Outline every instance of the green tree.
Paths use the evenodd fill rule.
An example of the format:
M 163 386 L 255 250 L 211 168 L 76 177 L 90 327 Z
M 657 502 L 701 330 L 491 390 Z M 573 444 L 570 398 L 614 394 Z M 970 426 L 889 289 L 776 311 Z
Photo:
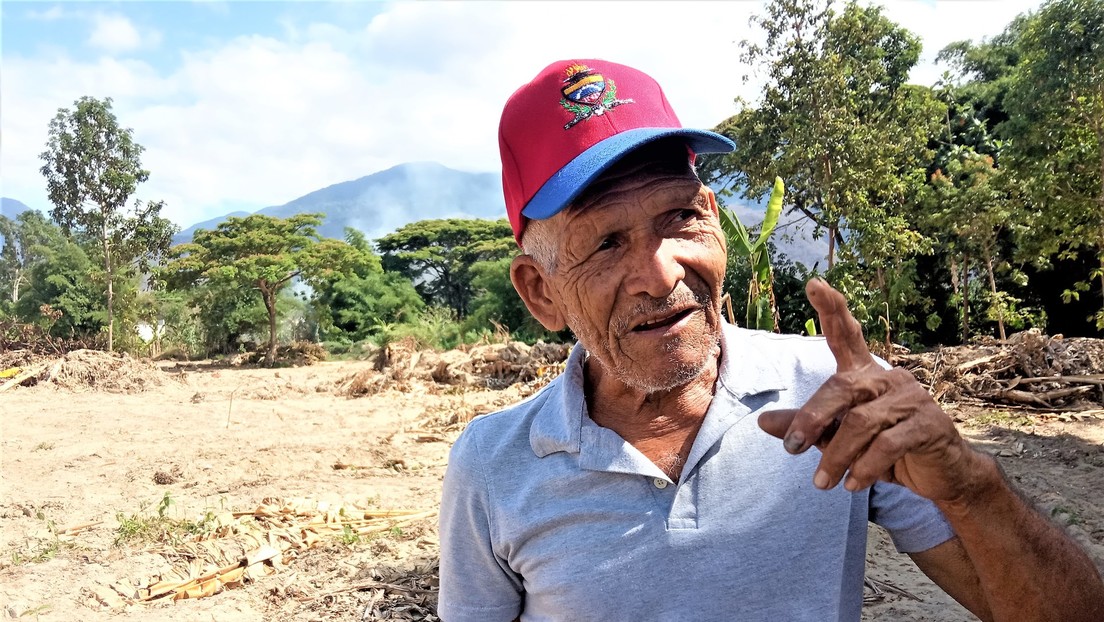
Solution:
M 3 246 L 0 250 L 0 291 L 4 292 L 9 305 L 0 304 L 0 309 L 14 305 L 19 299 L 22 288 L 29 284 L 31 269 L 43 259 L 49 246 L 59 244 L 61 235 L 60 229 L 38 211 L 29 210 L 21 213 L 13 220 L 0 215 L 0 235 L 3 239 Z
M 345 240 L 353 250 L 354 260 L 348 274 L 335 274 L 330 278 L 321 280 L 315 289 L 314 304 L 322 334 L 328 339 L 346 336 L 355 341 L 382 334 L 387 327 L 404 322 L 415 322 L 425 305 L 410 280 L 396 273 L 384 272 L 379 258 L 362 232 L 348 227 L 345 231 Z
M 174 288 L 189 287 L 197 283 L 256 290 L 260 295 L 268 316 L 268 339 L 265 364 L 272 365 L 275 361 L 277 338 L 277 302 L 282 291 L 298 277 L 309 285 L 350 270 L 359 257 L 356 251 L 344 241 L 321 239 L 316 230 L 322 220 L 321 214 L 298 214 L 285 219 L 259 214 L 255 214 L 242 218 L 232 217 L 212 230 L 197 230 L 192 242 L 173 247 L 170 258 L 162 273 L 169 284 Z
M 959 303 L 963 342 L 969 337 L 968 281 L 975 261 L 980 265 L 987 279 L 989 291 L 989 316 L 997 322 L 999 337 L 1006 340 L 1005 321 L 1018 323 L 1013 311 L 1020 300 L 998 288 L 996 270 L 1004 263 L 1000 247 L 1002 237 L 1017 234 L 1023 219 L 1012 187 L 1003 178 L 1004 170 L 994 167 L 994 157 L 980 154 L 967 147 L 956 147 L 947 160 L 945 169 L 936 170 L 931 179 L 935 203 L 930 213 L 932 234 L 941 238 L 943 250 L 951 263 L 954 285 L 964 284 L 962 294 L 955 297 Z
M 1009 84 L 1005 103 L 1009 118 L 1000 132 L 1007 140 L 1007 154 L 1004 165 L 1014 170 L 1029 191 L 1039 214 L 1031 230 L 1036 233 L 1036 253 L 1072 257 L 1082 248 L 1095 252 L 1099 268 L 1092 273 L 1104 297 L 1104 4 L 1098 0 L 1050 0 L 1034 15 L 1028 17 L 1018 41 L 1019 58 Z M 1097 329 L 1104 329 L 1104 301 L 1095 316 Z
M 471 267 L 479 261 L 491 261 L 512 255 L 517 249 L 508 221 L 504 219 L 495 221 L 472 219 L 442 219 L 415 222 L 379 239 L 376 244 L 382 256 L 384 269 L 389 272 L 396 272 L 410 279 L 428 304 L 444 306 L 450 309 L 460 318 L 467 317 L 474 294 Z
M 745 108 L 716 128 L 736 141 L 737 149 L 731 154 L 706 158 L 701 169 L 709 183 L 723 182 L 742 189 L 746 198 L 764 197 L 777 175 L 786 180 L 785 216 L 802 215 L 813 222 L 816 235 L 826 235 L 828 272 L 850 297 L 857 317 L 870 319 L 873 310 L 889 305 L 900 310 L 911 290 L 896 283 L 908 273 L 904 266 L 910 256 L 930 251 L 930 241 L 918 234 L 911 217 L 916 190 L 925 183 L 925 169 L 932 156 L 928 146 L 946 112 L 929 88 L 906 85 L 908 74 L 919 58 L 920 44 L 916 36 L 887 19 L 878 7 L 863 7 L 851 1 L 837 14 L 828 0 L 773 0 L 753 22 L 763 31 L 763 44 L 744 41 L 744 60 L 767 78 L 758 104 Z
M 76 101 L 72 110 L 61 108 L 49 125 L 49 137 L 46 150 L 40 157 L 45 163 L 40 170 L 46 179 L 49 199 L 55 205 L 50 215 L 67 232 L 79 232 L 98 241 L 106 285 L 106 319 L 109 352 L 114 348 L 115 279 L 117 267 L 135 261 L 146 265 L 149 255 L 157 255 L 167 250 L 175 227 L 160 215 L 162 202 L 137 203 L 131 211 L 127 211 L 127 202 L 139 184 L 148 178 L 149 172 L 141 168 L 140 156 L 143 148 L 133 140 L 132 130 L 120 127 L 111 109 L 111 99 L 100 100 L 85 96 Z
M 545 329 L 531 315 L 515 289 L 510 278 L 510 267 L 513 258 L 513 254 L 499 259 L 477 262 L 471 266 L 472 284 L 475 296 L 471 304 L 471 312 L 464 322 L 464 329 L 467 334 L 491 333 L 496 326 L 505 328 L 514 338 L 531 343 L 538 340 L 551 341 L 564 341 L 570 338 L 570 331 L 552 332 Z
M 42 256 L 30 268 L 29 286 L 22 292 L 15 308 L 16 312 L 24 321 L 41 323 L 52 336 L 73 339 L 94 338 L 101 333 L 106 321 L 99 289 L 94 281 L 95 266 L 80 245 L 59 235 L 50 238 L 45 246 L 39 247 Z

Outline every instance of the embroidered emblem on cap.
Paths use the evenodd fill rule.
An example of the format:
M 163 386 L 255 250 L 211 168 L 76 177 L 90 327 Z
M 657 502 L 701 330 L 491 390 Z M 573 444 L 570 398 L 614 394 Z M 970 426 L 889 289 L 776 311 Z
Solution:
M 566 68 L 564 72 L 565 77 L 563 81 L 561 105 L 568 111 L 575 115 L 573 119 L 563 126 L 565 130 L 571 129 L 574 125 L 593 116 L 601 116 L 614 108 L 623 104 L 634 103 L 633 99 L 616 99 L 616 86 L 613 80 L 605 77 L 596 71 L 584 65 L 575 64 Z

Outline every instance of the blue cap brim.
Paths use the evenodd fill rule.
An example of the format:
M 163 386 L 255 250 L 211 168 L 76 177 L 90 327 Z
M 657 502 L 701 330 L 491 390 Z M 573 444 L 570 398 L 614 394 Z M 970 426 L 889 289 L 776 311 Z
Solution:
M 647 143 L 667 137 L 683 137 L 688 147 L 696 153 L 726 153 L 735 150 L 735 143 L 722 135 L 709 131 L 680 128 L 639 128 L 622 132 L 603 140 L 577 156 L 552 176 L 534 195 L 521 214 L 530 219 L 547 219 L 566 207 L 595 179 L 626 154 Z

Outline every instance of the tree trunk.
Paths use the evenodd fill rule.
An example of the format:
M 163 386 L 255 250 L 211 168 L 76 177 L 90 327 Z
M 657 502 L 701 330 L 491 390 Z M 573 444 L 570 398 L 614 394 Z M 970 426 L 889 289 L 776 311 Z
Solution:
M 12 287 L 11 302 L 14 304 L 18 302 L 20 286 L 21 281 L 23 277 L 22 276 L 23 269 L 21 268 L 16 269 Z
M 105 269 L 107 281 L 107 311 L 108 333 L 108 352 L 113 352 L 113 330 L 114 326 L 113 305 L 113 275 L 110 246 L 107 228 L 106 216 L 102 228 L 102 239 L 104 255 Z
M 983 250 L 986 263 L 988 278 L 992 297 L 997 304 L 998 316 L 998 322 L 999 334 L 1001 341 L 1006 341 L 1006 336 L 1003 320 L 1003 305 L 998 299 L 998 293 L 996 287 L 991 253 L 989 247 L 985 246 Z
M 968 342 L 969 334 L 969 257 L 965 256 L 963 261 L 962 296 L 963 319 L 962 330 L 962 343 L 965 344 Z
M 264 302 L 269 318 L 269 338 L 265 360 L 265 365 L 270 367 L 274 365 L 276 353 L 276 315 L 275 292 L 271 291 L 262 285 L 261 290 Z
M 837 226 L 833 226 L 828 228 L 828 249 L 827 262 L 829 271 L 833 268 L 834 264 L 835 247 L 837 231 Z

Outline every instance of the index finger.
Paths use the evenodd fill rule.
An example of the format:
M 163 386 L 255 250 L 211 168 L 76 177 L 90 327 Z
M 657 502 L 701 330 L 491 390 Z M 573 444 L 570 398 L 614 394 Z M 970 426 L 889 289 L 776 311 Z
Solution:
M 860 369 L 872 365 L 877 365 L 867 346 L 860 325 L 850 312 L 844 296 L 822 279 L 817 278 L 809 281 L 806 286 L 806 294 L 817 313 L 821 324 L 821 330 L 837 362 L 837 372 L 842 372 Z

